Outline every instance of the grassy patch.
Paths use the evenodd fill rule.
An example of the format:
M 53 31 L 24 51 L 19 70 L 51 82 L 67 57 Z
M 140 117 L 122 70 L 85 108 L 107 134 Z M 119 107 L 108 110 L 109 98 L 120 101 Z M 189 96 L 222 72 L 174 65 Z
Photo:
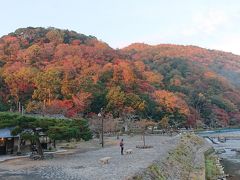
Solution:
M 161 168 L 161 167 L 156 164 L 151 165 L 149 168 L 148 167 L 150 174 L 151 172 L 152 176 L 154 176 L 154 179 L 159 180 L 166 180 L 166 178 L 163 174 Z
M 218 167 L 216 165 L 217 158 L 214 154 L 214 150 L 212 149 L 208 150 L 205 154 L 205 167 L 206 179 L 208 180 L 212 180 L 217 179 L 217 178 L 220 174 Z

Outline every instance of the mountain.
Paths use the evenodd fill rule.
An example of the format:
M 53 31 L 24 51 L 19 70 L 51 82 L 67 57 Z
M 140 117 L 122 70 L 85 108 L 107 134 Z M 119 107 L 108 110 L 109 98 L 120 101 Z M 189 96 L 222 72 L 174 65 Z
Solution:
M 172 58 L 178 58 L 185 59 L 204 66 L 215 72 L 220 75 L 228 79 L 234 85 L 240 87 L 240 56 L 234 55 L 234 54 L 221 51 L 213 50 L 206 49 L 195 46 L 188 46 L 178 45 L 164 44 L 152 46 L 145 44 L 139 43 L 135 43 L 122 50 L 130 52 L 133 58 L 138 58 L 135 56 L 140 56 L 143 58 L 157 58 L 161 57 Z M 143 57 L 147 54 L 153 57 Z M 143 59 L 146 60 L 148 59 Z
M 93 36 L 88 36 L 72 31 L 53 28 L 37 28 L 30 27 L 18 29 L 14 32 L 0 38 L 0 110 L 17 110 L 20 101 L 28 113 L 36 113 L 61 114 L 70 117 L 81 115 L 86 117 L 99 112 L 103 106 L 105 113 L 111 113 L 115 117 L 121 117 L 125 118 L 136 115 L 142 118 L 148 118 L 175 126 L 190 126 L 194 127 L 205 126 L 220 127 L 239 124 L 240 118 L 240 98 L 239 91 L 240 81 L 239 77 L 240 69 L 240 57 L 226 52 L 205 49 L 193 46 L 165 45 L 152 46 L 145 44 L 133 44 L 117 51 Z

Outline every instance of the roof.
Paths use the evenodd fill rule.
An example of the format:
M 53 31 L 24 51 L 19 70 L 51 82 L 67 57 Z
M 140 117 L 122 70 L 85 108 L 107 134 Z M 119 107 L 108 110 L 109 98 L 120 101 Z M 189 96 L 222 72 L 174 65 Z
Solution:
M 11 135 L 11 132 L 12 128 L 3 128 L 5 129 L 0 129 L 0 138 L 4 138 L 13 137 L 18 137 L 16 136 Z

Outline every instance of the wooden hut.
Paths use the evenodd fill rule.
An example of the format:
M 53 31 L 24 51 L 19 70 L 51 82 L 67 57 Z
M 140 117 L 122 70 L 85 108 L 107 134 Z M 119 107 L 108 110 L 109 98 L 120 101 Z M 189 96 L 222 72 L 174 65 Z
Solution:
M 13 129 L 9 128 L 3 128 L 5 129 L 0 129 L 0 155 L 13 154 L 17 149 L 19 138 L 19 136 L 15 136 L 11 135 L 11 130 Z

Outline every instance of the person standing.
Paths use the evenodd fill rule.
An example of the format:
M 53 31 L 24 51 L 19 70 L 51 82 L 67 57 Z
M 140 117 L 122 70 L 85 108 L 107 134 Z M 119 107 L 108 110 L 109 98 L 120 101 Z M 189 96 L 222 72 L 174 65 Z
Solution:
M 121 155 L 125 155 L 123 154 L 124 146 L 123 139 L 121 139 L 120 143 L 121 151 Z

